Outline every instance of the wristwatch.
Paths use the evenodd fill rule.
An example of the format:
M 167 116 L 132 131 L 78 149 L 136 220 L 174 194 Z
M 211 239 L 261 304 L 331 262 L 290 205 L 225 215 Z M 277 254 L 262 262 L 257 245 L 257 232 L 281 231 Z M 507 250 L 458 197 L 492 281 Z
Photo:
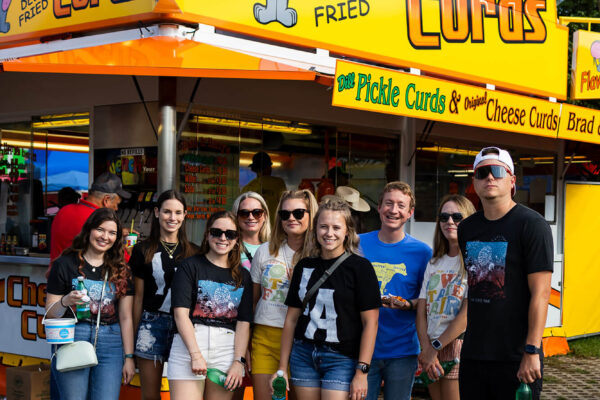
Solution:
M 435 339 L 431 341 L 431 344 L 434 349 L 438 351 L 442 349 L 443 347 L 442 343 L 437 339 Z
M 542 350 L 533 345 L 527 344 L 524 349 L 525 353 L 530 354 L 537 354 Z
M 239 362 L 245 366 L 246 366 L 246 362 L 247 362 L 245 358 L 243 357 L 239 357 L 233 360 Z
M 370 368 L 370 364 L 364 363 L 366 362 L 358 362 L 356 366 L 356 369 L 366 374 L 369 372 Z

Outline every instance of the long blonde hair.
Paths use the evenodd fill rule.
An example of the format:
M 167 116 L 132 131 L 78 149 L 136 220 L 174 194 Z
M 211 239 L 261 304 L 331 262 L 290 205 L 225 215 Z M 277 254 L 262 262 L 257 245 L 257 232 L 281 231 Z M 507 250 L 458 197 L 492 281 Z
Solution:
M 309 190 L 304 189 L 302 190 L 291 190 L 283 192 L 279 201 L 276 212 L 275 225 L 269 245 L 269 251 L 272 256 L 277 256 L 279 250 L 287 236 L 283 228 L 282 222 L 280 217 L 279 212 L 284 202 L 291 199 L 299 199 L 304 200 L 309 216 L 309 224 L 304 236 L 303 246 L 295 252 L 292 262 L 293 266 L 301 259 L 307 257 L 312 253 L 314 217 L 318 209 L 318 205 L 314 196 Z
M 271 227 L 269 211 L 268 207 L 265 200 L 261 195 L 257 193 L 252 191 L 248 191 L 241 194 L 236 198 L 233 204 L 232 209 L 233 214 L 237 216 L 241 203 L 245 200 L 249 198 L 255 199 L 260 203 L 262 208 L 264 212 L 264 222 L 259 232 L 259 241 L 262 243 L 268 242 L 271 234 Z
M 335 196 L 331 196 L 320 204 L 317 212 L 314 218 L 312 254 L 312 256 L 321 256 L 321 246 L 317 239 L 318 220 L 321 214 L 326 211 L 332 211 L 341 213 L 345 222 L 347 230 L 345 239 L 344 240 L 344 251 L 351 253 L 358 254 L 359 237 L 358 237 L 355 226 L 348 203 L 342 199 Z
M 465 219 L 476 211 L 471 201 L 462 195 L 452 194 L 445 196 L 441 201 L 436 218 L 436 225 L 434 233 L 433 254 L 431 262 L 433 265 L 442 257 L 449 252 L 450 246 L 448 241 L 442 232 L 439 219 L 439 215 L 444 205 L 449 202 L 454 202 Z

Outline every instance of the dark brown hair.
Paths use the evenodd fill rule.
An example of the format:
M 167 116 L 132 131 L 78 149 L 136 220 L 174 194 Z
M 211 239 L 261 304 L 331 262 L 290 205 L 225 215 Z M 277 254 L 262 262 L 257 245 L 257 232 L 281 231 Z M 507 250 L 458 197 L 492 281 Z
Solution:
M 227 218 L 233 222 L 236 228 L 237 234 L 237 241 L 233 248 L 228 255 L 228 264 L 232 271 L 232 276 L 236 285 L 236 289 L 240 287 L 242 283 L 241 258 L 240 242 L 241 238 L 241 231 L 237 221 L 237 219 L 233 213 L 229 211 L 220 211 L 211 215 L 207 222 L 202 243 L 200 247 L 200 254 L 206 255 L 210 249 L 208 241 L 209 230 L 218 219 Z
M 124 255 L 122 235 L 122 225 L 114 210 L 107 208 L 99 208 L 91 214 L 84 224 L 81 231 L 73 240 L 72 245 L 62 253 L 66 255 L 72 253 L 76 254 L 80 262 L 78 270 L 80 275 L 85 276 L 83 271 L 84 261 L 83 255 L 88 249 L 90 245 L 90 236 L 92 231 L 97 228 L 105 222 L 110 221 L 115 222 L 117 228 L 116 231 L 117 236 L 114 243 L 103 255 L 104 266 L 108 268 L 108 281 L 114 284 L 116 289 L 116 296 L 120 297 L 126 294 L 128 284 L 131 278 L 131 272 L 129 267 L 124 261 Z
M 143 251 L 144 255 L 144 261 L 146 264 L 151 263 L 154 255 L 161 244 L 160 241 L 160 226 L 159 219 L 155 214 L 152 219 L 151 231 L 149 237 L 143 241 L 144 245 Z M 174 258 L 177 260 L 190 257 L 197 253 L 198 247 L 188 240 L 186 232 L 186 219 L 185 215 L 181 225 L 177 233 L 178 245 L 182 251 Z M 160 212 L 161 209 L 164 202 L 168 200 L 176 200 L 182 204 L 184 212 L 186 211 L 187 207 L 186 201 L 182 194 L 175 190 L 167 190 L 160 195 L 157 201 L 156 209 Z

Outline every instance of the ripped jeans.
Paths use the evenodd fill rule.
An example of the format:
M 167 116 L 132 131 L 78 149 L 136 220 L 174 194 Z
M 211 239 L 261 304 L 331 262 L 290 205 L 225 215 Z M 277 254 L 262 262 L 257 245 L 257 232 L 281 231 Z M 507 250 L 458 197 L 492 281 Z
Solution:
M 174 334 L 174 321 L 172 316 L 166 313 L 158 312 L 143 311 L 139 325 L 136 337 L 135 349 L 134 353 L 136 357 L 152 360 L 164 363 L 168 358 Z
M 326 345 L 312 344 L 294 338 L 294 343 L 291 351 L 290 360 L 291 383 L 296 386 L 307 387 L 319 387 L 323 389 L 349 392 L 351 383 L 356 371 L 357 360 L 351 358 L 337 351 Z

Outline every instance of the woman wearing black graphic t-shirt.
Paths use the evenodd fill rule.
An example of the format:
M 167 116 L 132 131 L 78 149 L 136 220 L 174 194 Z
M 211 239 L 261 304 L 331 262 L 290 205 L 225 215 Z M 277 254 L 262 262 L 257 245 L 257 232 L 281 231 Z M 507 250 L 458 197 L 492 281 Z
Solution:
M 179 261 L 196 253 L 198 248 L 188 240 L 185 229 L 186 203 L 185 198 L 176 190 L 167 190 L 160 195 L 156 205 L 149 238 L 137 244 L 133 249 L 129 264 L 135 279 L 135 292 L 133 314 L 134 326 L 136 333 L 135 353 L 140 374 L 142 396 L 144 400 L 159 399 L 163 370 L 163 363 L 167 360 L 174 332 L 174 322 L 171 313 L 171 283 Z
M 287 367 L 289 359 L 291 378 L 297 398 L 304 400 L 318 400 L 322 398 L 350 398 L 354 400 L 364 399 L 367 392 L 367 377 L 376 339 L 379 310 L 381 303 L 378 281 L 371 263 L 366 259 L 355 254 L 359 240 L 356 233 L 348 204 L 340 199 L 331 199 L 321 204 L 315 218 L 314 229 L 315 247 L 318 257 L 301 259 L 295 266 L 286 302 L 288 309 L 282 335 L 279 371 L 287 378 Z M 346 252 L 351 253 L 319 288 L 303 310 L 302 305 L 305 296 L 322 276 Z
M 123 261 L 122 226 L 113 209 L 102 208 L 93 212 L 83 226 L 81 232 L 75 237 L 71 246 L 54 262 L 48 279 L 47 292 L 47 318 L 57 318 L 71 312 L 66 307 L 72 307 L 81 302 L 85 294 L 77 290 L 77 276 L 83 276 L 90 302 L 91 317 L 87 321 L 79 320 L 75 328 L 75 341 L 85 341 L 94 342 L 96 317 L 100 308 L 101 317 L 96 350 L 98 363 L 95 367 L 66 372 L 58 372 L 53 358 L 51 372 L 58 385 L 59 397 L 63 400 L 91 400 L 118 399 L 122 380 L 126 383 L 130 382 L 136 372 L 133 360 L 133 329 L 132 318 L 133 290 L 129 268 Z M 108 278 L 103 297 L 102 292 L 104 277 L 108 272 Z
M 232 398 L 232 391 L 239 387 L 244 376 L 245 356 L 247 348 L 252 317 L 252 283 L 248 271 L 240 266 L 240 230 L 236 222 L 236 217 L 230 212 L 222 211 L 214 214 L 209 218 L 200 251 L 201 255 L 197 255 L 182 261 L 175 275 L 172 285 L 172 304 L 177 330 L 169 356 L 167 372 L 172 400 L 198 400 L 205 397 L 212 400 L 228 400 Z M 225 382 L 221 385 L 205 379 L 209 369 L 216 369 L 227 375 Z

